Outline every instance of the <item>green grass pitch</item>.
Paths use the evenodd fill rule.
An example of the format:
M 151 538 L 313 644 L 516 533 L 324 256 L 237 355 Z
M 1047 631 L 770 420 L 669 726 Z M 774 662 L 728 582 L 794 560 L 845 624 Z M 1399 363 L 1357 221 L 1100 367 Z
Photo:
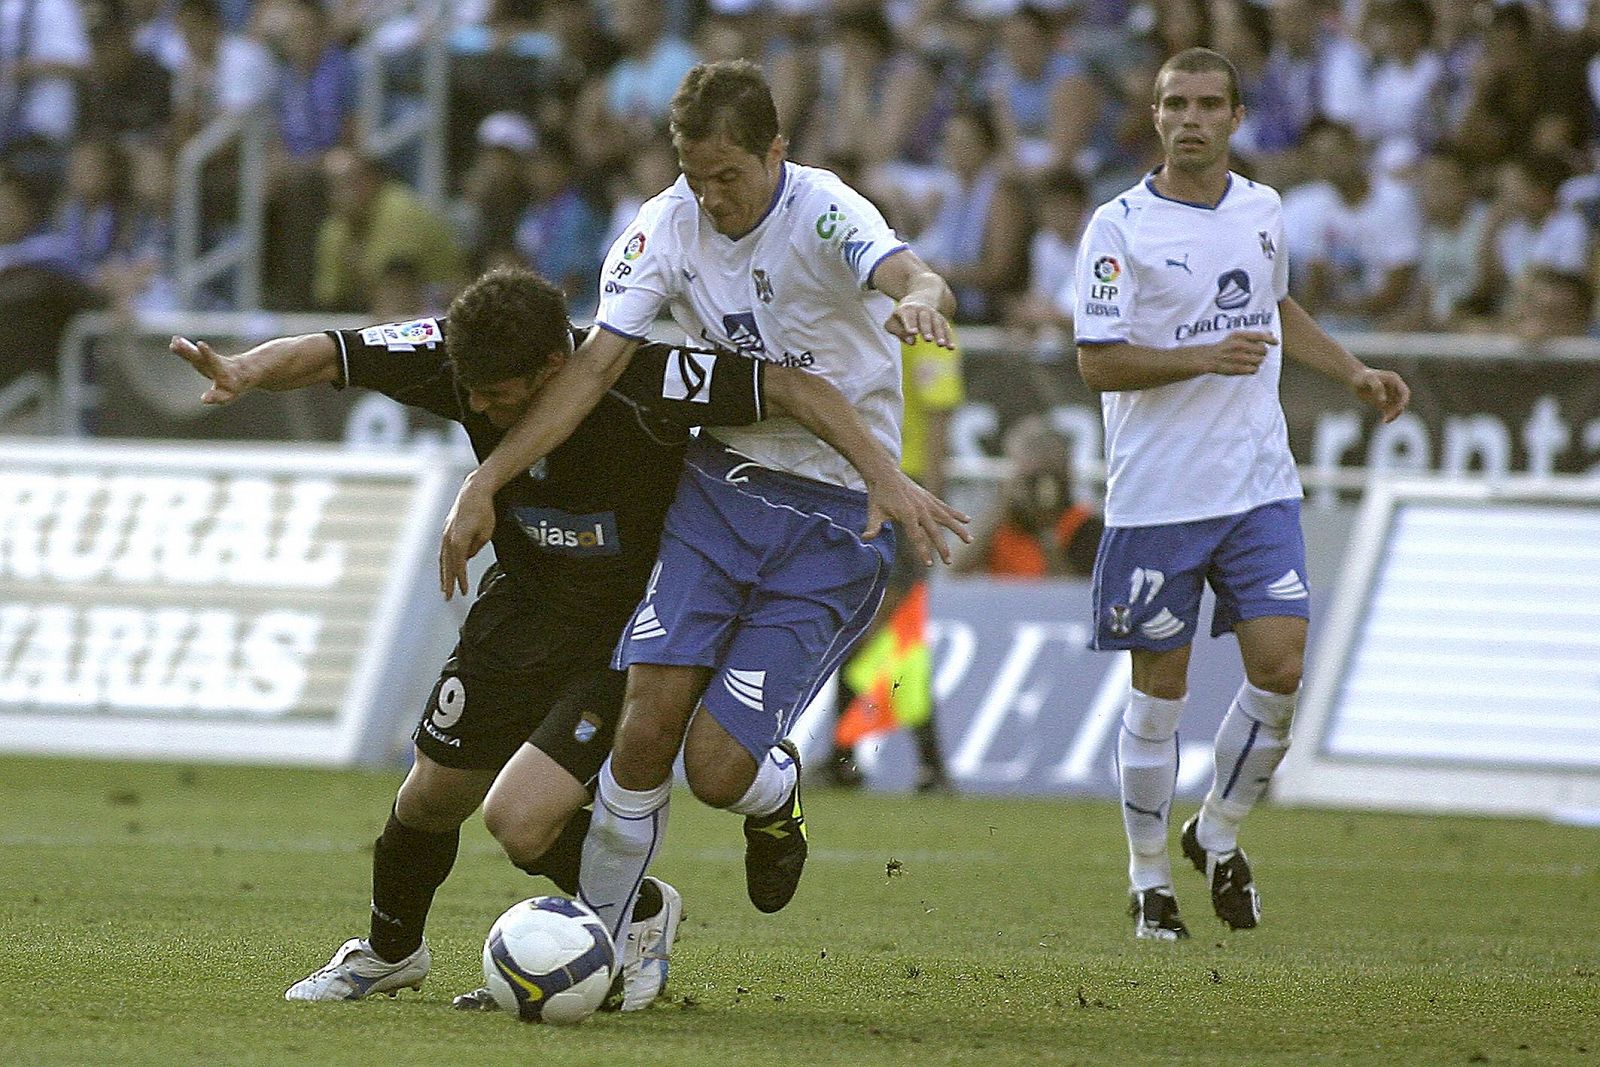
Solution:
M 481 940 L 491 919 L 516 899 L 551 890 L 506 865 L 476 819 L 468 825 L 456 871 L 440 892 L 429 933 L 435 968 L 422 992 L 352 1004 L 285 1004 L 281 991 L 366 927 L 370 851 L 399 775 L 0 758 L 0 1064 L 40 1064 L 588 1064 L 1021 1064 L 1600 1063 L 1600 840 L 1593 831 L 1538 823 L 1262 809 L 1246 831 L 1265 905 L 1262 929 L 1231 934 L 1213 918 L 1199 876 L 1184 867 L 1177 887 L 1194 939 L 1178 946 L 1135 943 L 1124 912 L 1121 828 L 1114 803 L 810 792 L 812 858 L 796 901 L 779 916 L 760 916 L 744 899 L 739 821 L 678 794 L 660 873 L 682 888 L 687 904 L 667 1003 L 635 1016 L 598 1016 L 578 1028 L 540 1027 L 451 1011 L 449 997 L 478 983 Z

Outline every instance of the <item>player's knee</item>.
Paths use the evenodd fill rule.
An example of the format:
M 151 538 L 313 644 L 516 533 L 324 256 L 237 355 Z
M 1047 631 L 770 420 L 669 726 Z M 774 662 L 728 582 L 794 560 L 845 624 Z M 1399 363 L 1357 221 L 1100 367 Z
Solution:
M 484 808 L 484 825 L 500 845 L 512 863 L 521 866 L 532 863 L 545 853 L 558 835 L 560 828 L 541 816 L 492 793 Z
M 429 833 L 447 833 L 459 827 L 481 803 L 486 785 L 470 774 L 446 768 L 434 763 L 419 752 L 415 763 L 396 796 L 395 811 L 400 821 L 410 828 Z
M 1254 665 L 1246 672 L 1250 684 L 1267 692 L 1280 695 L 1294 695 L 1298 690 L 1302 681 L 1303 667 L 1303 656 L 1297 652 L 1286 652 L 1263 663 Z

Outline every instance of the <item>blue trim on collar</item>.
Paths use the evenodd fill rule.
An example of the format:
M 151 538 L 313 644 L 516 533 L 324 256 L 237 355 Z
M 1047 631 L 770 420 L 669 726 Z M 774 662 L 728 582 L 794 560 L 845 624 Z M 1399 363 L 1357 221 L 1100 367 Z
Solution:
M 1163 166 L 1158 166 L 1146 176 L 1144 183 L 1149 192 L 1159 199 L 1170 202 L 1203 210 L 1216 210 L 1225 200 L 1232 187 L 1233 179 L 1232 171 L 1228 172 L 1224 192 L 1215 205 L 1204 204 L 1167 196 L 1159 192 L 1155 186 L 1153 180 L 1155 175 L 1160 172 Z

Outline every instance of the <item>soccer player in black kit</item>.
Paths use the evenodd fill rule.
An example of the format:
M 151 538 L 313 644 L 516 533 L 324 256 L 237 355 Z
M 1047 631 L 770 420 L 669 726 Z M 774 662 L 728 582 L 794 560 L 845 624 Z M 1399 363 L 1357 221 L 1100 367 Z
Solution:
M 734 354 L 703 352 L 649 344 L 568 442 L 496 494 L 495 563 L 487 572 L 415 732 L 415 758 L 375 848 L 370 933 L 347 941 L 326 965 L 288 989 L 290 1000 L 354 999 L 421 986 L 431 960 L 422 932 L 434 893 L 454 866 L 461 824 L 482 804 L 486 825 L 515 865 L 575 894 L 594 778 L 608 753 L 626 677 L 608 668 L 611 651 L 648 582 L 691 425 L 743 425 L 780 412 L 805 424 L 859 467 L 896 466 L 835 388 L 816 375 Z M 432 319 L 271 340 L 235 357 L 218 356 L 207 344 L 174 337 L 171 348 L 212 382 L 202 401 L 222 405 L 255 388 L 286 390 L 322 383 L 365 387 L 462 423 L 479 458 L 488 455 L 574 348 L 562 292 L 528 271 L 505 269 L 484 275 L 456 299 L 443 322 Z M 671 886 L 650 877 L 632 917 L 620 991 L 608 1005 L 631 1011 L 648 1006 L 662 990 L 682 900 Z M 903 520 L 941 504 L 906 479 L 879 501 L 885 514 Z M 484 1007 L 482 998 L 468 993 L 457 1006 Z

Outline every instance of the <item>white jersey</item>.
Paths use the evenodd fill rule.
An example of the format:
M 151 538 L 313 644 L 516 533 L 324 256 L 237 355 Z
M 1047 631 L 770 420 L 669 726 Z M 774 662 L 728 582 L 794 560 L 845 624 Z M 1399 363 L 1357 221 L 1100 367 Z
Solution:
M 771 206 L 754 230 L 735 241 L 715 230 L 683 178 L 642 206 L 635 220 L 613 244 L 604 264 L 596 323 L 626 337 L 643 338 L 665 304 L 692 344 L 725 349 L 820 374 L 838 388 L 892 455 L 899 457 L 902 407 L 899 342 L 882 325 L 893 309 L 893 300 L 869 287 L 880 261 L 905 247 L 873 205 L 828 171 L 786 162 Z M 861 489 L 862 479 L 839 454 L 794 420 L 780 417 L 747 427 L 716 429 L 717 437 L 761 464 L 831 483 Z
M 1278 303 L 1288 295 L 1288 268 L 1279 197 L 1275 190 L 1230 173 L 1226 191 L 1215 208 L 1173 200 L 1156 193 L 1150 177 L 1096 210 L 1078 251 L 1077 343 L 1126 343 L 1157 349 L 1216 343 L 1235 330 L 1260 330 L 1282 339 Z M 1279 397 L 1282 345 L 1273 346 L 1256 374 L 1244 376 L 1205 375 L 1152 388 L 1102 393 L 1108 471 L 1106 524 L 1115 527 L 1161 525 L 1238 514 L 1269 502 L 1302 495 Z

